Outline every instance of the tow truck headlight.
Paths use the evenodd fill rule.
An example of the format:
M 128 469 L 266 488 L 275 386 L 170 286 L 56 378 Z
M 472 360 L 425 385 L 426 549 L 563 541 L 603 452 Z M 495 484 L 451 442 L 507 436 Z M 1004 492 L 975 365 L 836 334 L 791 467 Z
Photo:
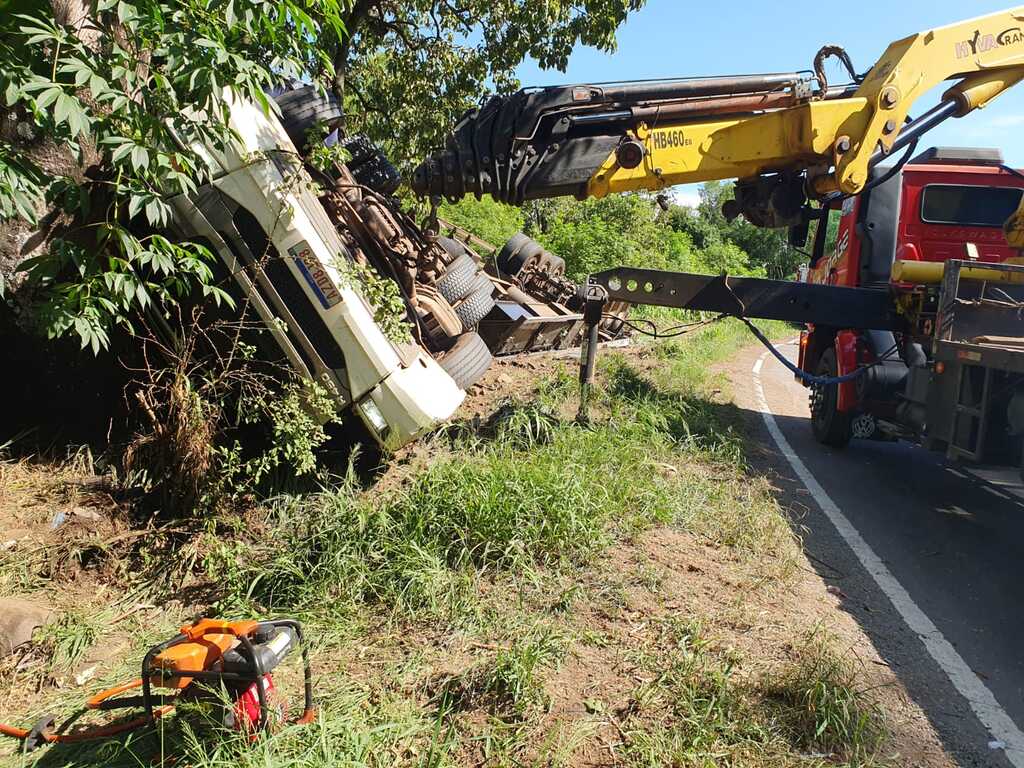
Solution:
M 374 401 L 371 395 L 368 395 L 356 405 L 362 416 L 380 437 L 383 438 L 388 430 L 388 424 L 378 405 Z

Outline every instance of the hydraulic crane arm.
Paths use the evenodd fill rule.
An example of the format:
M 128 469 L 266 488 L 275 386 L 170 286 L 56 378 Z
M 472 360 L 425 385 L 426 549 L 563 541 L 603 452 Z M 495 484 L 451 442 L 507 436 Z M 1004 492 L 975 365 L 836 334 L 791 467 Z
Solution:
M 965 116 L 1024 79 L 1024 6 L 909 36 L 891 44 L 867 74 L 858 78 L 846 53 L 834 45 L 820 49 L 812 72 L 568 86 L 522 90 L 510 96 L 497 96 L 464 116 L 448 140 L 446 149 L 427 158 L 414 173 L 413 188 L 418 194 L 453 198 L 487 193 L 510 204 L 556 196 L 599 197 L 616 192 L 659 189 L 678 184 L 730 178 L 740 179 L 731 215 L 743 214 L 756 225 L 774 227 L 800 225 L 810 216 L 807 200 L 857 194 L 868 184 L 872 167 L 947 118 Z M 928 90 L 946 81 L 954 81 L 936 106 L 914 121 L 907 119 L 913 104 Z M 837 55 L 851 74 L 852 84 L 833 88 L 825 79 L 824 60 Z

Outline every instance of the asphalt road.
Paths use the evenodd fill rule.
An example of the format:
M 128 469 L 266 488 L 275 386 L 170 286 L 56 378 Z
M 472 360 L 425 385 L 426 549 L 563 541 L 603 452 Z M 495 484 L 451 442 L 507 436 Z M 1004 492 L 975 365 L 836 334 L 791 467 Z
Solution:
M 1024 729 L 1024 616 L 1019 601 L 1024 574 L 1024 490 L 1015 472 L 993 477 L 948 464 L 941 455 L 900 443 L 855 441 L 845 450 L 826 449 L 813 440 L 807 414 L 807 393 L 777 361 L 757 350 L 743 356 L 734 372 L 737 403 L 750 411 L 771 411 L 771 419 L 759 413 L 751 418 L 763 449 L 754 460 L 777 476 L 784 500 L 802 530 L 807 553 L 823 578 L 843 592 L 843 607 L 855 617 L 933 723 L 949 753 L 963 766 L 1024 766 L 1024 744 L 1017 741 Z M 836 512 L 852 526 L 842 535 L 836 523 Z M 793 360 L 796 345 L 779 346 Z

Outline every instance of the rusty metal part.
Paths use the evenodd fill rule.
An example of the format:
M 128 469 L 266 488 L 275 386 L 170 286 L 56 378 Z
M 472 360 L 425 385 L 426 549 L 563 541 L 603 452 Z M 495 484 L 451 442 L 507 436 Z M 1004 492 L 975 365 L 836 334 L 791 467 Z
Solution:
M 450 347 L 451 340 L 463 333 L 464 325 L 453 307 L 435 288 L 436 281 L 456 255 L 446 249 L 436 233 L 425 232 L 390 200 L 355 182 L 346 168 L 340 167 L 332 189 L 321 196 L 324 207 L 340 234 L 353 260 L 394 278 L 401 288 L 421 345 L 436 354 Z M 521 278 L 515 285 L 495 279 L 496 300 L 508 307 L 519 307 L 519 315 L 482 323 L 478 331 L 487 339 L 494 355 L 573 347 L 580 343 L 582 324 L 579 312 L 565 304 L 574 301 L 577 285 L 564 277 L 564 262 L 538 246 L 539 251 L 524 268 Z M 464 230 L 459 230 L 446 222 L 439 222 L 441 231 L 484 256 L 481 260 L 493 264 L 497 249 Z M 609 338 L 620 329 L 606 322 L 602 326 L 602 338 Z
M 440 348 L 447 341 L 460 335 L 463 331 L 462 324 L 452 307 L 434 287 L 420 284 L 417 294 L 417 311 L 425 331 Z
M 340 168 L 334 189 L 321 197 L 325 207 L 343 232 L 349 232 L 376 265 L 383 268 L 397 280 L 410 304 L 416 305 L 418 285 L 432 284 L 443 270 L 448 260 L 447 255 L 434 239 L 426 235 L 388 199 L 368 188 L 356 183 L 347 169 Z
M 813 61 L 814 74 L 819 84 L 821 94 L 827 94 L 829 90 L 828 81 L 824 66 L 826 59 L 835 58 L 839 60 L 855 83 L 859 83 L 862 79 L 856 72 L 848 52 L 840 45 L 824 45 L 817 53 Z
M 647 123 L 651 128 L 655 127 L 662 121 L 675 121 L 698 115 L 739 114 L 786 107 L 794 105 L 796 101 L 794 94 L 787 92 L 753 94 L 690 100 L 653 106 L 636 107 L 631 110 L 633 121 Z

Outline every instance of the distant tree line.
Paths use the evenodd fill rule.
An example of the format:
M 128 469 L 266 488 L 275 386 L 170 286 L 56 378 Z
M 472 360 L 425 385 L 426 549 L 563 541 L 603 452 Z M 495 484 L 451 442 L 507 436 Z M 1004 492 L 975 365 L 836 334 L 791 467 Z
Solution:
M 528 233 L 567 261 L 567 273 L 575 279 L 618 265 L 713 274 L 760 275 L 781 279 L 793 276 L 808 256 L 789 245 L 785 230 L 760 229 L 740 218 L 729 223 L 721 213 L 721 204 L 733 195 L 733 183 L 709 182 L 700 191 L 701 202 L 695 207 L 681 205 L 644 193 L 616 195 L 583 201 L 568 199 L 536 201 L 521 209 L 501 205 L 486 197 L 481 201 L 471 198 L 443 206 L 441 215 L 498 247 L 519 229 Z

